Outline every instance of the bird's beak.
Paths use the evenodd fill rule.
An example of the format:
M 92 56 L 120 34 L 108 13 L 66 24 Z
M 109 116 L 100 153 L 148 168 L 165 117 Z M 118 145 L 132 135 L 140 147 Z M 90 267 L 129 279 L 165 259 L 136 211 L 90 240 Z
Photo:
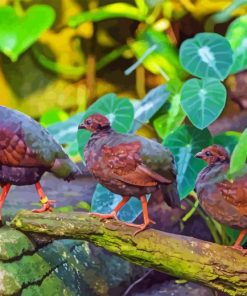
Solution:
M 82 123 L 78 126 L 78 129 L 86 129 L 85 125 Z
M 195 157 L 201 159 L 203 158 L 203 154 L 204 153 L 200 152 L 196 154 Z

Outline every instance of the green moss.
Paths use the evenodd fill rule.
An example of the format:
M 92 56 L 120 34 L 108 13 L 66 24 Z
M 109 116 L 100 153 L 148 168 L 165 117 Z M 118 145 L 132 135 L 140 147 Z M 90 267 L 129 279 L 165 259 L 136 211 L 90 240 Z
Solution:
M 24 252 L 29 251 L 33 251 L 34 247 L 30 240 L 21 232 L 20 232 L 6 226 L 1 228 L 0 229 L 0 260 L 6 261 L 7 260 L 12 259 L 19 256 Z
M 66 288 L 61 280 L 53 273 L 52 274 L 45 278 L 42 282 L 40 286 L 38 285 L 33 285 L 23 290 L 21 296 L 53 296 L 57 295 L 62 296 L 75 296 L 75 294 L 67 288 Z

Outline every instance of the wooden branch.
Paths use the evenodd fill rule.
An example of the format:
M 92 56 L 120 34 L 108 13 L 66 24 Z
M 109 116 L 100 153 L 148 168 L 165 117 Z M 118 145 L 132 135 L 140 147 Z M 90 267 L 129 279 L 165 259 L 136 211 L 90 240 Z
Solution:
M 91 217 L 84 213 L 47 213 L 37 214 L 27 211 L 20 211 L 10 225 L 24 232 L 31 232 L 48 235 L 57 238 L 69 238 L 86 240 L 115 254 L 133 263 L 154 269 L 168 274 L 177 277 L 200 283 L 209 287 L 217 289 L 231 295 L 247 295 L 247 257 L 245 257 L 239 252 L 230 248 L 188 237 L 166 233 L 151 229 L 146 230 L 133 237 L 135 229 L 116 221 L 108 221 L 102 222 L 97 218 Z

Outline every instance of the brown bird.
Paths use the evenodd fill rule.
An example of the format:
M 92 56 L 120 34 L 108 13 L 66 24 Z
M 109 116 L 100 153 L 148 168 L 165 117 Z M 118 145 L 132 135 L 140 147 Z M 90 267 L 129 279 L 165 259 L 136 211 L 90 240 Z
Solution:
M 180 201 L 177 190 L 176 177 L 176 173 L 173 156 L 167 148 L 158 143 L 139 136 L 127 134 L 120 134 L 116 132 L 111 128 L 110 123 L 106 117 L 100 114 L 94 114 L 87 118 L 79 127 L 79 129 L 86 129 L 92 132 L 91 137 L 85 148 L 84 154 L 87 166 L 92 175 L 103 185 L 112 192 L 122 195 L 122 200 L 110 214 L 106 214 L 92 213 L 102 219 L 112 218 L 117 219 L 117 214 L 122 207 L 128 202 L 131 196 L 139 198 L 142 204 L 144 221 L 141 225 L 126 223 L 131 226 L 139 228 L 135 234 L 143 230 L 149 225 L 155 222 L 149 219 L 147 205 L 146 194 L 152 193 L 159 190 L 161 191 L 167 204 L 172 207 L 180 207 Z
M 247 233 L 247 175 L 238 177 L 232 182 L 228 181 L 226 174 L 229 168 L 230 159 L 229 155 L 225 149 L 218 145 L 213 145 L 196 154 L 196 157 L 204 160 L 209 165 L 202 170 L 198 176 L 196 183 L 196 191 L 202 208 L 211 216 L 220 223 L 234 228 L 242 230 L 234 245 L 232 247 L 235 249 L 241 250 L 244 254 L 247 254 L 247 250 L 245 250 L 241 247 L 241 243 Z
M 36 189 L 42 205 L 41 209 L 32 210 L 36 212 L 51 211 L 54 201 L 48 199 L 39 182 L 43 174 L 48 171 L 52 173 L 59 178 L 69 181 L 80 174 L 80 170 L 69 158 L 62 148 L 42 126 L 31 118 L 20 112 L 1 106 L 0 107 L 0 185 L 3 189 L 0 198 L 0 222 L 1 220 L 1 213 L 3 204 L 12 185 L 22 186 L 35 184 Z

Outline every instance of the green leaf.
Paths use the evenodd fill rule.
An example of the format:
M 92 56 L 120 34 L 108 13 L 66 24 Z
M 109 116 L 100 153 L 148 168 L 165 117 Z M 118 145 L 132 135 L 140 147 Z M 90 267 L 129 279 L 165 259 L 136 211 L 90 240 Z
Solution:
M 231 73 L 234 73 L 247 69 L 247 15 L 245 15 L 238 18 L 234 21 L 232 22 L 228 28 L 226 35 L 226 37 L 230 43 L 233 50 L 233 64 L 231 68 Z
M 46 128 L 53 136 L 59 144 L 63 145 L 66 144 L 73 143 L 77 140 L 77 136 L 78 126 L 80 123 L 82 119 L 84 113 L 81 112 L 69 118 L 68 120 L 50 125 Z
M 70 18 L 69 22 L 69 26 L 74 27 L 78 26 L 83 23 L 90 21 L 93 22 L 97 22 L 109 19 L 116 18 L 127 18 L 139 21 L 144 21 L 146 16 L 145 12 L 129 4 L 125 3 L 118 2 L 118 3 L 109 4 L 90 11 L 83 12 Z
M 116 94 L 110 93 L 99 98 L 94 104 L 92 104 L 84 114 L 81 120 L 82 121 L 91 115 L 95 113 L 99 113 L 108 117 L 108 118 L 111 123 L 112 128 L 116 131 L 120 133 L 127 133 L 132 126 L 134 117 L 134 109 L 132 103 L 128 99 L 124 98 L 118 98 Z M 79 145 L 79 152 L 83 160 L 84 158 L 84 149 L 90 137 L 90 132 L 83 130 L 78 130 L 77 137 Z
M 179 194 L 181 199 L 185 198 L 194 188 L 196 179 L 198 174 L 205 165 L 203 161 L 194 157 L 195 154 L 200 151 L 204 148 L 212 144 L 212 137 L 207 129 L 199 130 L 193 126 L 189 126 L 183 125 L 178 128 L 172 133 L 163 141 L 163 145 L 169 148 L 173 154 L 176 162 L 178 175 L 177 174 L 178 188 Z
M 52 124 L 63 121 L 67 120 L 69 117 L 69 116 L 64 110 L 60 108 L 55 107 L 43 113 L 40 119 L 40 123 L 45 127 L 47 127 Z
M 215 79 L 211 78 L 203 79 L 198 79 L 194 78 L 185 82 L 182 88 L 181 93 L 181 104 L 184 111 L 188 116 L 192 123 L 199 129 L 203 129 L 212 123 L 221 113 L 224 108 L 226 100 L 226 90 L 223 84 L 219 81 Z
M 98 184 L 95 191 L 92 199 L 91 210 L 92 212 L 101 213 L 110 213 L 122 199 L 123 198 L 119 195 L 113 193 L 108 190 L 103 186 L 99 184 Z M 140 201 L 138 198 L 132 197 L 126 205 L 120 211 L 118 216 L 120 220 L 128 222 L 132 222 L 139 216 L 142 211 L 142 209 Z M 146 197 L 149 201 L 150 196 Z
M 146 123 L 160 108 L 167 100 L 169 96 L 169 93 L 166 85 L 162 85 L 153 89 L 146 95 L 142 101 L 135 106 L 135 109 L 134 124 L 131 131 L 133 132 L 140 128 L 142 125 L 142 123 Z
M 176 48 L 172 44 L 167 35 L 162 32 L 158 32 L 150 27 L 138 35 L 135 42 L 131 43 L 130 46 L 137 58 L 141 60 L 144 66 L 151 72 L 155 74 L 161 74 L 170 78 L 178 77 L 183 78 L 185 77 L 185 73 L 180 64 L 178 54 Z M 150 48 L 154 48 L 154 50 L 150 52 L 148 51 Z M 142 60 L 143 55 L 146 57 Z M 147 51 L 149 54 L 147 55 Z
M 229 173 L 230 175 L 234 175 L 245 167 L 247 155 L 247 148 L 246 150 L 247 144 L 247 127 L 241 135 L 237 144 L 234 149 L 231 157 Z
M 227 131 L 229 132 L 222 133 L 214 137 L 213 140 L 214 144 L 217 144 L 223 146 L 231 155 L 233 151 L 233 150 L 238 142 L 239 138 L 241 134 L 237 132 L 233 131 Z
M 192 74 L 201 78 L 207 77 L 221 79 L 219 80 L 224 80 L 229 73 L 232 65 L 232 50 L 230 45 L 227 39 L 220 35 L 215 33 L 199 33 L 193 38 L 187 40 L 183 42 L 180 48 L 180 61 L 184 68 Z
M 164 105 L 162 109 L 158 112 L 156 117 L 154 118 L 153 123 L 155 129 L 158 135 L 163 139 L 167 136 L 179 126 L 181 125 L 181 124 L 184 120 L 186 116 L 180 104 L 180 90 L 182 85 L 181 81 L 177 79 L 173 79 L 168 82 L 167 86 L 167 90 L 170 92 L 170 96 L 167 103 Z
M 28 9 L 24 15 L 17 15 L 13 7 L 7 6 L 0 7 L 0 51 L 1 51 L 10 58 L 13 62 L 17 60 L 20 54 L 22 53 L 34 43 L 44 31 L 51 27 L 55 19 L 55 12 L 51 6 L 45 5 L 33 5 Z

